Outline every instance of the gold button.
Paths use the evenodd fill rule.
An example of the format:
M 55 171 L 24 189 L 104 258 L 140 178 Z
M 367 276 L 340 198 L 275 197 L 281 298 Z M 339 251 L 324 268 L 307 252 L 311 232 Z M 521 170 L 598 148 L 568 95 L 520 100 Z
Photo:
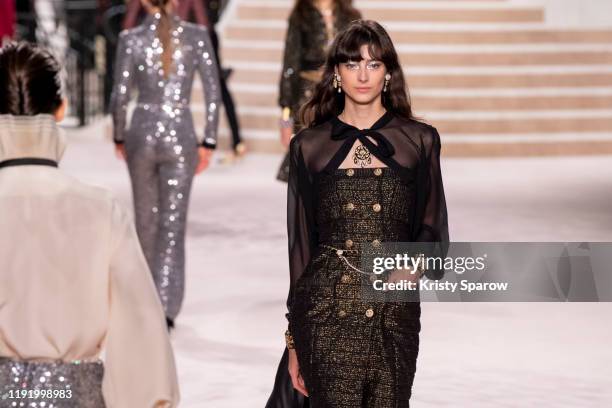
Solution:
M 354 169 L 350 168 L 352 169 L 347 169 L 346 171 L 346 175 L 351 176 L 355 175 L 354 174 Z
M 345 242 L 345 245 L 347 248 L 351 248 L 353 245 L 353 241 L 351 239 L 347 239 Z
M 347 313 L 345 312 L 347 311 L 341 310 L 338 312 L 338 316 L 342 318 L 343 317 L 345 317 Z
M 373 205 L 373 208 L 372 206 L 374 212 L 380 212 L 381 210 L 381 205 L 377 203 Z
M 378 168 L 374 169 L 374 173 L 377 177 L 378 176 L 382 175 L 382 170 L 381 168 Z
M 373 309 L 367 309 L 365 313 L 366 317 L 370 318 L 374 316 L 374 312 Z
M 349 203 L 345 205 L 345 209 L 348 211 L 350 211 L 354 210 L 355 206 L 353 203 Z
M 341 278 L 341 282 L 344 283 L 349 283 L 351 279 L 350 276 L 345 274 Z
M 381 246 L 381 242 L 377 239 L 376 239 L 372 241 L 372 246 L 376 248 L 380 247 Z

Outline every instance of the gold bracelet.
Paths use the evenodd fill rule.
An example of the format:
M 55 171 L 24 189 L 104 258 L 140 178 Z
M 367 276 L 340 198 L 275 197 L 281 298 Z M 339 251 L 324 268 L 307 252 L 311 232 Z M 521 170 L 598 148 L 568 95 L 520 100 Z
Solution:
M 287 349 L 291 350 L 295 349 L 294 339 L 293 338 L 288 328 L 285 333 L 285 340 L 287 348 Z

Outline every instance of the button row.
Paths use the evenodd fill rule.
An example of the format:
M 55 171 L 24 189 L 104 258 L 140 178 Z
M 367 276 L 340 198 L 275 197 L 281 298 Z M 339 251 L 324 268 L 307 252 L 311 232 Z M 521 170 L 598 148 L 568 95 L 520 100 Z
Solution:
M 345 204 L 344 207 L 345 210 L 351 212 L 349 211 L 353 211 L 356 208 L 354 203 L 350 203 Z M 378 203 L 376 203 L 372 205 L 372 210 L 375 212 L 380 212 L 382 208 L 382 206 Z
M 383 172 L 384 171 L 380 168 L 377 168 L 373 169 L 373 174 L 377 176 L 381 176 Z M 348 168 L 350 169 L 346 169 L 346 175 L 350 177 L 354 176 L 355 172 L 356 171 L 352 168 Z
M 374 315 L 374 310 L 371 308 L 370 308 L 365 311 L 365 316 L 369 318 L 372 318 Z M 339 310 L 338 312 L 338 316 L 342 318 L 346 317 L 347 316 L 347 312 L 344 310 Z
M 374 248 L 379 248 L 382 244 L 380 240 L 376 239 L 372 241 L 371 244 Z M 354 241 L 350 239 L 347 239 L 345 242 L 345 247 L 348 249 L 354 246 Z

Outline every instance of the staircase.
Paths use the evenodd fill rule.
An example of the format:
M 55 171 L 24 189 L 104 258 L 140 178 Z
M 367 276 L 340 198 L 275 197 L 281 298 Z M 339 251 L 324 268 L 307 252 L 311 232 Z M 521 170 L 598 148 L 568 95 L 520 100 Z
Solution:
M 516 4 L 511 0 L 448 1 L 440 0 L 356 0 L 355 4 L 366 18 L 378 20 L 389 32 L 399 53 L 417 116 L 437 127 L 442 137 L 446 156 L 507 156 L 601 154 L 612 154 L 612 29 L 555 29 L 545 24 L 545 7 Z M 287 18 L 294 0 L 232 0 L 237 3 L 229 11 L 222 35 L 223 64 L 235 69 L 229 84 L 236 102 L 244 137 L 251 151 L 279 152 L 283 150 L 278 140 L 278 124 L 279 109 L 276 104 Z M 194 96 L 194 113 L 201 129 L 203 123 L 201 89 L 196 89 Z M 221 121 L 222 145 L 229 145 L 227 126 Z

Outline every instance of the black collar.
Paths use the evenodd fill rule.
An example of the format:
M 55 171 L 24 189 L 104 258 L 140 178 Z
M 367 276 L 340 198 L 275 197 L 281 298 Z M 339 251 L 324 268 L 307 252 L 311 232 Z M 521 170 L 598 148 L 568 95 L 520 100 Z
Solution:
M 331 138 L 334 140 L 346 140 L 344 148 L 348 148 L 347 152 L 358 138 L 369 150 L 376 155 L 387 158 L 393 156 L 395 150 L 393 146 L 382 134 L 377 131 L 385 126 L 394 118 L 393 112 L 387 111 L 368 129 L 359 129 L 342 121 L 336 116 L 332 118 L 332 127 Z M 378 144 L 372 143 L 366 136 L 372 137 Z
M 11 159 L 0 162 L 0 168 L 15 166 L 32 165 L 40 165 L 47 166 L 58 167 L 58 162 L 49 159 L 39 158 L 18 158 L 16 159 Z
M 332 119 L 332 139 L 337 140 L 344 139 L 343 134 L 351 130 L 356 130 L 360 132 L 366 132 L 370 130 L 376 130 L 381 128 L 388 124 L 394 116 L 392 112 L 387 111 L 368 129 L 364 129 L 360 130 L 355 127 L 344 122 L 337 117 L 339 116 L 334 116 Z

